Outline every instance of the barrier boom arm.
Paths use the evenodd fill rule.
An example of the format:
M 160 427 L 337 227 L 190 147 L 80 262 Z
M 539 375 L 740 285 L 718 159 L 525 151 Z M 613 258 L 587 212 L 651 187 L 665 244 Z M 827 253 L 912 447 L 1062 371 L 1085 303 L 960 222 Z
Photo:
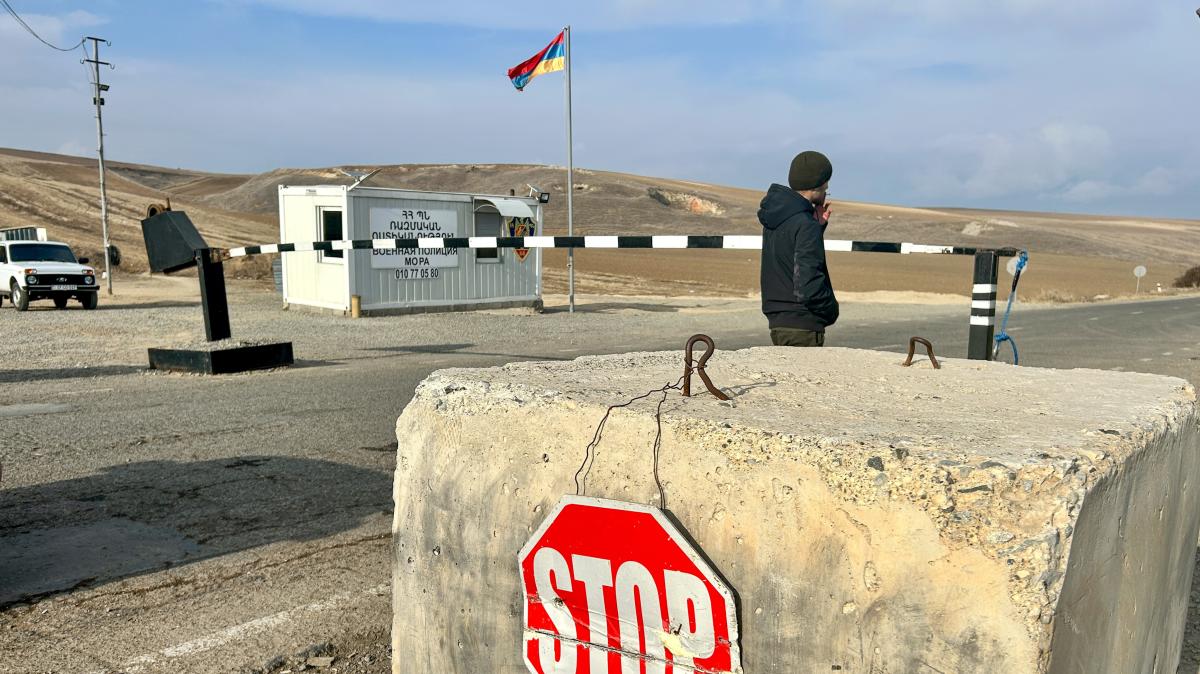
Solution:
M 467 249 L 524 248 L 689 249 L 726 249 L 749 250 L 762 249 L 762 237 L 757 235 L 656 235 L 650 236 L 601 235 L 593 236 L 460 237 L 430 238 L 364 239 L 264 244 L 229 249 L 229 258 L 265 254 L 300 252 L 381 249 L 433 249 L 444 248 Z M 970 247 L 893 242 L 838 240 L 825 240 L 825 250 L 833 252 L 872 252 L 877 253 L 974 255 L 980 252 L 989 252 L 1001 257 L 1015 256 L 1019 252 L 1014 248 L 986 249 Z
M 429 238 L 365 239 L 266 244 L 229 249 L 222 256 L 226 259 L 254 255 L 299 252 L 386 249 L 463 249 L 530 248 L 669 249 L 719 249 L 752 250 L 762 248 L 762 237 L 757 235 L 657 235 L 649 236 L 597 235 L 589 236 L 463 237 Z M 1019 251 L 1014 248 L 995 249 L 910 243 L 843 240 L 824 240 L 825 251 L 909 254 L 929 254 L 975 256 L 968 348 L 968 358 L 982 360 L 992 359 L 997 287 L 998 258 L 1018 256 Z

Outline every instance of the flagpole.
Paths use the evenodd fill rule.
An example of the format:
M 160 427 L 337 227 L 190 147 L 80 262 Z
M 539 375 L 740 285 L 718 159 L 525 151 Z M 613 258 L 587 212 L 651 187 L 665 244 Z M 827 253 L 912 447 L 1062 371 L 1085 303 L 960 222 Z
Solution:
M 573 236 L 573 152 L 572 119 L 571 70 L 571 50 L 570 25 L 564 27 L 565 43 L 565 65 L 566 75 L 565 80 L 566 102 L 567 156 L 567 214 L 568 236 Z M 574 267 L 573 263 L 574 247 L 568 249 L 568 288 L 569 312 L 573 313 L 575 309 L 574 276 Z

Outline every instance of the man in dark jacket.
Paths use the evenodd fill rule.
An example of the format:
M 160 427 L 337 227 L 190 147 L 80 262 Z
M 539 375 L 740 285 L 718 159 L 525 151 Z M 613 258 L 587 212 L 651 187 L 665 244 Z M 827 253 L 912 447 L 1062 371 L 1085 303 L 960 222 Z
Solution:
M 793 158 L 789 173 L 789 188 L 773 183 L 761 202 L 758 217 L 764 228 L 761 269 L 762 310 L 768 319 L 772 342 L 776 346 L 824 346 L 824 331 L 838 319 L 839 307 L 832 288 L 827 267 L 823 236 L 829 214 L 826 197 L 833 167 L 827 157 L 819 152 L 806 151 Z

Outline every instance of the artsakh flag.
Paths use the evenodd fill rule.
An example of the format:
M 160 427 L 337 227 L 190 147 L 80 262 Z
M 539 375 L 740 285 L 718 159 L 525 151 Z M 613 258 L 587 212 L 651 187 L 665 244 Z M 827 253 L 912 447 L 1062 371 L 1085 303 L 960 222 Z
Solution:
M 520 92 L 535 76 L 564 69 L 565 55 L 565 48 L 564 33 L 560 32 L 553 41 L 537 54 L 520 64 L 508 70 L 508 75 L 516 89 Z

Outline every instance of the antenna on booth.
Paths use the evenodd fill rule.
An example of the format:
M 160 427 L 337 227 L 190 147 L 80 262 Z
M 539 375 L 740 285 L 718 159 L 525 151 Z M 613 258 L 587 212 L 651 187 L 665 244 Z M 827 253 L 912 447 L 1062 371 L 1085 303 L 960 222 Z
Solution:
M 348 187 L 348 191 L 354 189 L 367 180 L 382 170 L 382 168 L 378 168 L 366 173 L 359 171 L 350 171 L 343 169 L 338 170 L 356 181 Z

